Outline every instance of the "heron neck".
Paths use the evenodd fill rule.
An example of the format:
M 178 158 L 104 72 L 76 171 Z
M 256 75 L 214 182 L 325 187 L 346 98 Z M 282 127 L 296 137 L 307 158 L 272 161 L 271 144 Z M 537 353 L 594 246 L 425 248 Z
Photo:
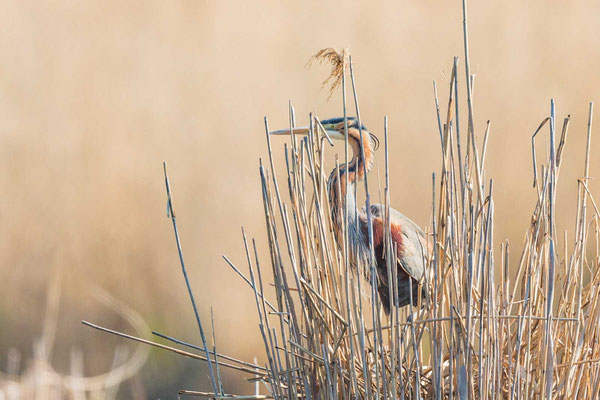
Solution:
M 349 259 L 352 265 L 356 267 L 360 265 L 367 265 L 368 253 L 368 243 L 365 238 L 359 222 L 364 212 L 357 208 L 355 194 L 357 173 L 352 171 L 347 164 L 333 170 L 329 180 L 329 191 L 330 207 L 336 242 L 339 248 L 343 248 L 345 239 L 343 232 L 344 220 L 346 223 L 346 229 L 350 254 Z M 344 200 L 347 207 L 347 209 L 344 208 Z
M 355 195 L 356 183 L 364 178 L 364 165 L 356 157 L 349 163 L 338 167 L 333 170 L 328 181 L 330 206 L 332 216 L 335 224 L 342 226 L 344 219 L 345 211 L 344 206 L 346 203 L 348 212 L 347 217 L 348 226 L 349 230 L 353 229 L 357 224 L 356 197 Z M 358 170 L 362 170 L 361 174 Z
M 367 133 L 363 131 L 363 145 L 361 150 L 360 133 L 355 129 L 351 129 L 349 136 L 349 143 L 353 151 L 353 156 L 351 161 L 347 164 L 348 168 L 347 169 L 349 174 L 356 173 L 354 182 L 364 179 L 365 172 L 368 173 L 372 166 L 373 160 L 373 149 Z M 351 176 L 349 175 L 349 181 Z
M 328 181 L 331 213 L 335 223 L 340 227 L 344 220 L 344 202 L 346 202 L 348 209 L 348 226 L 357 225 L 357 218 L 355 192 L 355 188 L 356 182 L 364 179 L 365 173 L 369 171 L 372 165 L 373 159 L 373 149 L 368 136 L 363 131 L 363 149 L 361 149 L 359 132 L 355 129 L 350 129 L 348 139 L 353 151 L 352 159 L 346 164 L 341 165 L 333 169 Z

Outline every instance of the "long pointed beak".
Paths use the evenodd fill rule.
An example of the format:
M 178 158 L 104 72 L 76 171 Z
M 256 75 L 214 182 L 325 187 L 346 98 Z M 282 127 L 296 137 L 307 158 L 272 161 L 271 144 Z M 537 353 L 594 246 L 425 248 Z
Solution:
M 295 134 L 304 135 L 308 135 L 309 131 L 309 127 L 295 127 L 290 130 L 289 128 L 280 130 L 272 131 L 268 133 L 271 135 L 289 135 L 293 132 Z
M 271 136 L 272 135 L 290 135 L 292 131 L 298 135 L 308 135 L 309 131 L 309 127 L 295 127 L 290 130 L 289 128 L 280 130 L 273 131 L 269 132 Z M 328 141 L 331 146 L 333 146 L 331 139 L 344 140 L 344 135 L 337 131 L 329 129 L 326 129 L 329 127 L 324 127 L 324 136 Z

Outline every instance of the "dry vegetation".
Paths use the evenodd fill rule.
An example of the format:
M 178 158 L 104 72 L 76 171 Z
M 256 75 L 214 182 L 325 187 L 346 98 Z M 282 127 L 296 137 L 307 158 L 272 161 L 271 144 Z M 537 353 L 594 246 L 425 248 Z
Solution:
M 329 169 L 321 163 L 327 143 L 315 129 L 307 140 L 292 139 L 284 154 L 288 165 L 286 190 L 280 190 L 272 163 L 260 167 L 276 295 L 271 304 L 263 295 L 265 286 L 256 249 L 246 243 L 250 285 L 254 292 L 268 363 L 259 374 L 273 398 L 441 398 L 537 398 L 542 396 L 568 398 L 596 398 L 600 387 L 600 349 L 598 339 L 600 323 L 598 210 L 588 194 L 586 177 L 579 181 L 579 200 L 575 234 L 571 247 L 565 231 L 564 248 L 559 248 L 554 213 L 556 186 L 570 118 L 565 118 L 560 132 L 555 128 L 554 102 L 544 124 L 548 129 L 547 156 L 534 183 L 538 196 L 516 269 L 509 268 L 510 251 L 507 241 L 495 250 L 493 233 L 494 217 L 493 181 L 484 181 L 485 137 L 482 150 L 477 144 L 471 123 L 465 130 L 466 141 L 461 141 L 456 108 L 457 62 L 455 58 L 446 118 L 440 133 L 442 140 L 442 172 L 433 179 L 433 218 L 429 237 L 435 248 L 429 260 L 431 302 L 413 310 L 395 310 L 388 319 L 383 318 L 375 292 L 361 275 L 349 270 L 346 254 L 336 251 L 325 190 Z M 587 176 L 590 151 L 587 147 L 583 172 Z M 386 178 L 385 199 L 389 199 L 389 182 Z M 587 136 L 591 133 L 592 105 Z M 596 246 L 588 253 L 588 241 Z M 465 109 L 472 113 L 469 98 Z M 588 216 L 588 202 L 594 205 Z

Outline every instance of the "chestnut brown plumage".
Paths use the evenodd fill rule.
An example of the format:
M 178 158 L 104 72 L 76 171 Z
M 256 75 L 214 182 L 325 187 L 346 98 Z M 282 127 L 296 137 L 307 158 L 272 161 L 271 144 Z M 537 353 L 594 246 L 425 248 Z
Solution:
M 427 296 L 425 277 L 427 245 L 424 233 L 418 225 L 394 209 L 390 208 L 390 233 L 393 248 L 397 256 L 393 263 L 397 269 L 397 302 L 390 298 L 389 276 L 387 266 L 387 257 L 390 252 L 386 250 L 384 237 L 386 232 L 385 222 L 385 206 L 375 203 L 371 208 L 374 260 L 377 271 L 377 289 L 385 312 L 389 314 L 391 304 L 401 307 L 411 304 L 416 305 L 418 300 L 419 288 L 423 298 Z M 348 143 L 353 152 L 350 161 L 333 169 L 328 180 L 329 201 L 337 245 L 341 249 L 344 244 L 343 230 L 344 214 L 344 200 L 348 207 L 348 242 L 350 246 L 350 261 L 357 271 L 368 271 L 370 266 L 370 248 L 368 232 L 368 218 L 366 208 L 356 209 L 355 193 L 354 188 L 357 182 L 364 179 L 364 173 L 370 170 L 378 143 L 378 139 L 354 118 L 347 118 L 348 134 Z M 332 139 L 344 140 L 346 123 L 342 117 L 319 121 Z M 308 134 L 308 128 L 293 128 L 295 134 Z M 271 134 L 291 134 L 290 129 L 271 132 Z M 361 152 L 361 130 L 363 147 Z M 410 295 L 412 281 L 412 302 Z M 348 183 L 346 188 L 346 174 Z

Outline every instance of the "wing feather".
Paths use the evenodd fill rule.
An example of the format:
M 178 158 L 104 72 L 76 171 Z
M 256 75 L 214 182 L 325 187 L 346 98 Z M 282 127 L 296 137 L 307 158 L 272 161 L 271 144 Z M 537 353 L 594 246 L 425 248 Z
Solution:
M 404 271 L 420 283 L 422 283 L 425 277 L 425 269 L 428 245 L 423 231 L 417 224 L 393 208 L 390 208 L 390 222 L 392 226 L 392 232 L 399 231 L 402 236 L 401 240 L 395 240 L 401 243 L 402 248 L 399 250 L 398 263 Z M 375 204 L 371 206 L 371 211 L 374 217 L 384 219 L 385 209 L 383 205 L 379 204 Z

